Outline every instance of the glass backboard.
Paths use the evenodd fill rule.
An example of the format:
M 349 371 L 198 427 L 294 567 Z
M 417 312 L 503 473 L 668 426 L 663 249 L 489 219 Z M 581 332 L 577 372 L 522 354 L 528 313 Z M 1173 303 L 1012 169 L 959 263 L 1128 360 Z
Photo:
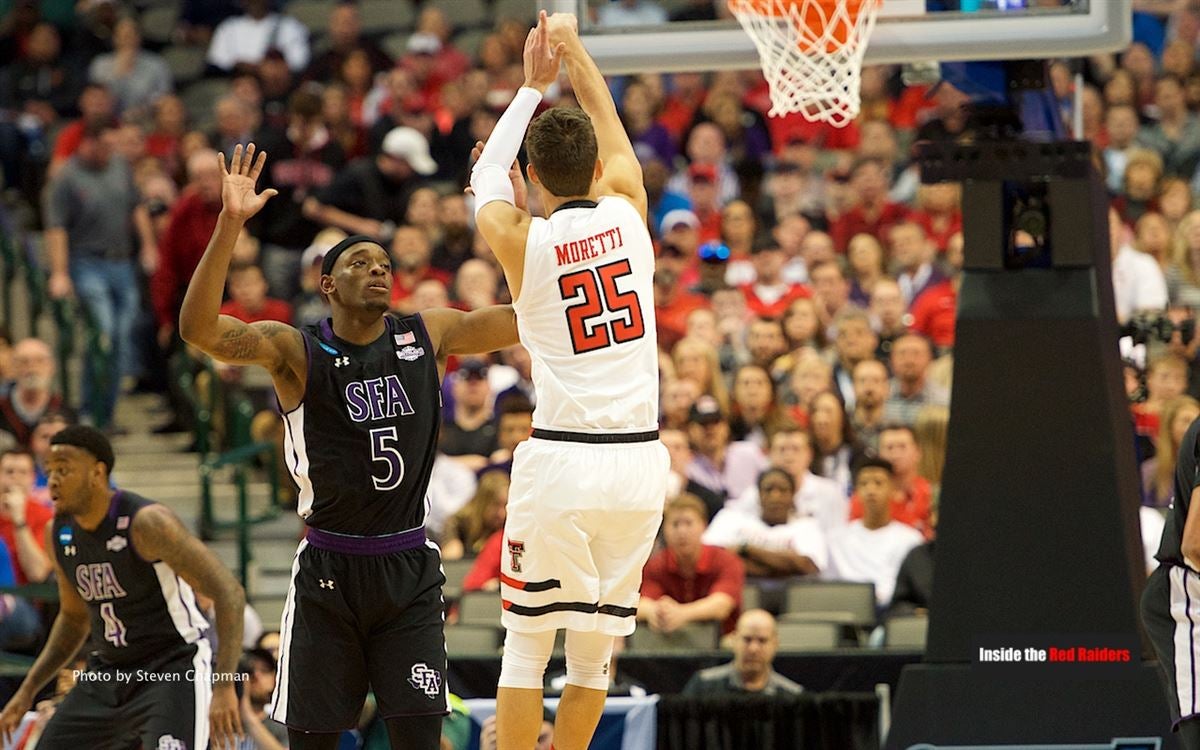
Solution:
M 866 64 L 886 64 L 934 61 L 1076 57 L 1123 48 L 1130 42 L 1131 0 L 883 0 L 882 10 L 866 52 Z M 756 68 L 760 63 L 754 44 L 730 14 L 724 0 L 538 0 L 541 8 L 577 13 L 586 46 L 606 74 Z

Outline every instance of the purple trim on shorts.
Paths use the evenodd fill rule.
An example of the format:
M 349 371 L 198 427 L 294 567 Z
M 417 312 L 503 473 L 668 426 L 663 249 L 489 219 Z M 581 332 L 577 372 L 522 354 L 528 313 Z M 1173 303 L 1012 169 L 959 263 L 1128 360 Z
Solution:
M 314 528 L 307 529 L 306 538 L 310 545 L 318 549 L 342 554 L 368 556 L 389 554 L 423 547 L 426 543 L 426 536 L 424 526 L 413 529 L 384 536 L 359 536 L 339 534 Z

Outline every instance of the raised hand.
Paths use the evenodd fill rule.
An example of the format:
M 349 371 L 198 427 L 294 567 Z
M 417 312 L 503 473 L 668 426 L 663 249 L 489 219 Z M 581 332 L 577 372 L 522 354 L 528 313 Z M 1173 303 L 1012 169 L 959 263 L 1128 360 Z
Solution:
M 235 218 L 244 221 L 258 213 L 269 199 L 279 193 L 274 189 L 269 189 L 260 193 L 256 192 L 256 182 L 265 164 L 266 152 L 260 152 L 255 160 L 255 145 L 251 142 L 244 151 L 240 144 L 235 147 L 230 164 L 227 169 L 223 153 L 219 156 L 222 175 L 222 193 L 223 211 Z
M 575 14 L 558 12 L 550 15 L 547 19 L 547 30 L 551 43 L 556 44 L 565 42 L 572 37 L 578 35 L 578 21 Z
M 538 24 L 532 29 L 527 37 L 523 55 L 525 75 L 525 85 L 543 92 L 557 78 L 562 55 L 566 45 L 561 42 L 554 44 L 549 39 L 549 21 L 546 13 L 543 9 L 539 14 Z

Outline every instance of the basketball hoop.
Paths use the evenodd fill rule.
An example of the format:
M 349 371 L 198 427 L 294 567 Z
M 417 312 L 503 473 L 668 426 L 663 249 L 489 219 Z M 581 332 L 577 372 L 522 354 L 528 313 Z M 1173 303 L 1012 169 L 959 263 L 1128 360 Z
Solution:
M 797 112 L 811 122 L 824 121 L 841 128 L 855 119 L 860 109 L 859 89 L 862 60 L 882 0 L 728 0 L 728 6 L 757 46 L 764 74 L 769 84 L 772 106 L 769 115 L 780 116 Z

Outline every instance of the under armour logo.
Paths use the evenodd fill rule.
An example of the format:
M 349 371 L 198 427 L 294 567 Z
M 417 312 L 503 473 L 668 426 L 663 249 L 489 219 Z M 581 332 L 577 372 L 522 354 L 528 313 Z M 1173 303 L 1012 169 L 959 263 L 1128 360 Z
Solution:
M 187 746 L 185 742 L 170 735 L 162 735 L 159 739 L 155 750 L 187 750 Z
M 106 549 L 113 552 L 118 552 L 125 548 L 128 544 L 125 537 L 117 535 L 106 541 Z
M 77 554 L 77 550 L 76 546 L 72 545 L 68 545 L 64 547 L 64 556 L 74 556 Z
M 335 588 L 333 579 L 319 579 L 320 588 L 325 589 L 332 590 Z
M 520 541 L 514 541 L 510 540 L 508 543 L 508 548 L 510 556 L 510 567 L 512 572 L 517 573 L 522 572 L 521 563 L 521 558 L 524 552 L 524 543 Z
M 437 698 L 440 693 L 441 683 L 441 676 L 439 672 L 430 668 L 424 663 L 417 663 L 412 668 L 408 682 L 415 689 L 422 692 L 431 700 Z
M 347 356 L 334 357 L 334 366 L 338 368 L 349 365 L 351 359 Z

